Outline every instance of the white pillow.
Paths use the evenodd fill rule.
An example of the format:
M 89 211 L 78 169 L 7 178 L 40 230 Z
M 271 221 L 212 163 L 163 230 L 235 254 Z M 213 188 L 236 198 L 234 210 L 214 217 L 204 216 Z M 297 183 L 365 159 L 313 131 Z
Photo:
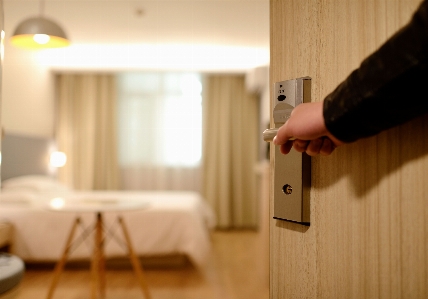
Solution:
M 69 191 L 69 188 L 52 177 L 40 175 L 26 175 L 28 176 L 23 176 L 12 178 L 5 180 L 1 183 L 2 190 L 7 191 L 26 191 L 41 192 L 64 191 Z

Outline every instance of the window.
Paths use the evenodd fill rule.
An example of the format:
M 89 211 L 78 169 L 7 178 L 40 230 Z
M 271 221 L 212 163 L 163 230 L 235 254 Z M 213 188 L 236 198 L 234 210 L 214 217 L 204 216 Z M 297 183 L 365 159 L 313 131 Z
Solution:
M 193 73 L 154 73 L 123 73 L 118 75 L 118 118 L 119 162 L 121 166 L 148 166 L 195 167 L 199 166 L 201 158 L 202 142 L 202 90 L 201 75 Z

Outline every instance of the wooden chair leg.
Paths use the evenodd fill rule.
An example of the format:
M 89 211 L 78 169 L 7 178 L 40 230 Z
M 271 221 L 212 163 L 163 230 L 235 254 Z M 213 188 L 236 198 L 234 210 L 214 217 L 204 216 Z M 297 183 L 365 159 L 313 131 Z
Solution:
M 106 282 L 106 270 L 105 272 L 106 265 L 104 249 L 104 246 L 103 221 L 100 213 L 100 220 L 97 226 L 97 239 L 99 251 L 99 289 L 101 296 L 101 298 L 105 298 Z
M 121 225 L 123 232 L 128 248 L 129 256 L 135 273 L 140 284 L 140 286 L 146 299 L 151 299 L 150 293 L 149 292 L 148 285 L 145 279 L 144 275 L 140 262 L 135 253 L 132 246 L 130 237 L 129 236 L 128 231 L 125 224 L 122 219 L 122 217 L 118 217 L 118 220 Z
M 75 231 L 77 227 L 80 222 L 80 218 L 78 216 L 75 220 L 67 240 L 65 248 L 63 253 L 60 259 L 55 266 L 54 275 L 52 282 L 50 286 L 48 294 L 47 299 L 51 299 L 53 296 L 54 291 L 59 280 L 61 274 L 64 268 L 71 246 L 75 232 Z
M 97 218 L 95 226 L 95 230 L 94 245 L 93 254 L 91 264 L 91 283 L 92 281 L 91 290 L 91 298 L 96 299 L 99 291 L 102 297 L 105 297 L 105 274 L 103 269 L 104 267 L 104 258 L 102 244 L 103 240 L 103 236 L 102 217 L 101 213 L 97 213 Z

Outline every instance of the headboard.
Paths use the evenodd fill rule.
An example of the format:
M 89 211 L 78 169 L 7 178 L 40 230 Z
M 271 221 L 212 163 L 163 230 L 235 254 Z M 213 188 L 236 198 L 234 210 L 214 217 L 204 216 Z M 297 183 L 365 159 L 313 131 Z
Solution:
M 52 139 L 48 138 L 11 134 L 5 134 L 5 135 L 1 142 L 1 180 L 24 175 L 48 175 L 52 174 L 49 164 L 49 155 L 55 145 Z

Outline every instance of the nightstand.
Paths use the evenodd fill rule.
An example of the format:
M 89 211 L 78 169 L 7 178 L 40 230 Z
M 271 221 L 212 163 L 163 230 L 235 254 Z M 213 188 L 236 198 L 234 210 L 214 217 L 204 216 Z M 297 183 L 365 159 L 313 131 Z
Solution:
M 12 241 L 12 226 L 10 223 L 4 222 L 0 222 L 0 252 L 8 252 L 10 248 Z

